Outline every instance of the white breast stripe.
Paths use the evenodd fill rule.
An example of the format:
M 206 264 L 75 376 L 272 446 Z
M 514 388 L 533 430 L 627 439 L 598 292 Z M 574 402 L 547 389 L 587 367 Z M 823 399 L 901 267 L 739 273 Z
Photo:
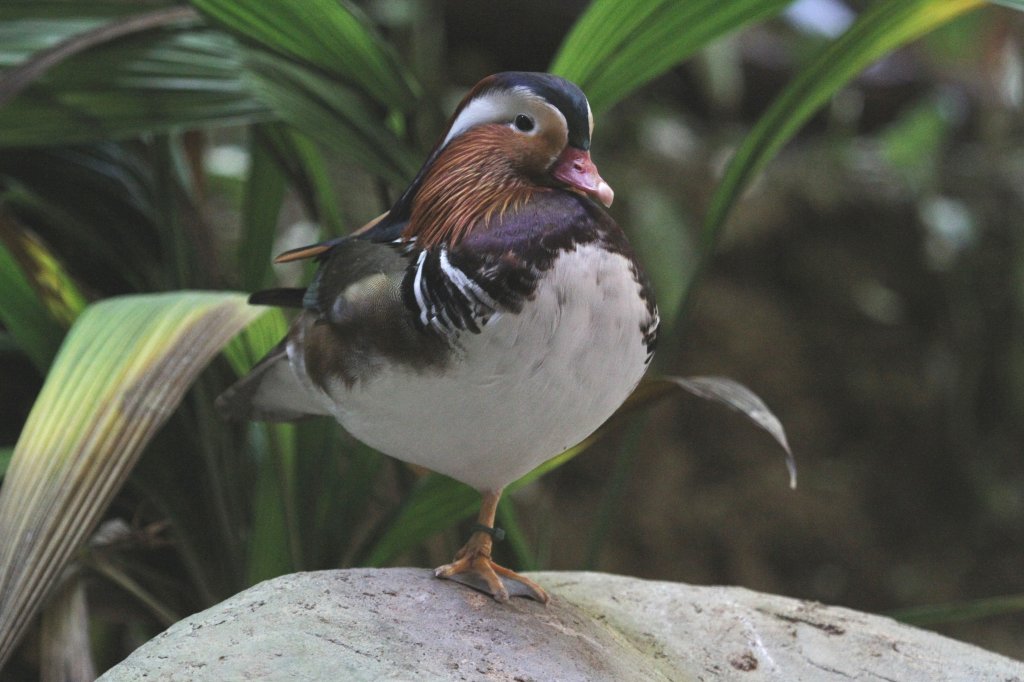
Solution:
M 474 281 L 470 278 L 460 269 L 450 263 L 448 256 L 447 249 L 442 248 L 440 252 L 440 265 L 443 272 L 460 291 L 469 298 L 474 298 L 477 302 L 493 311 L 497 310 L 498 304 Z
M 416 302 L 420 310 L 420 321 L 425 327 L 428 323 L 428 306 L 424 298 L 424 294 L 422 288 L 422 279 L 423 269 L 427 254 L 427 250 L 423 250 L 420 254 L 417 260 L 416 272 L 413 284 L 413 291 Z
M 452 321 L 442 303 L 435 303 L 432 307 L 433 318 L 431 322 L 433 327 L 447 336 L 452 337 L 456 335 L 456 326 Z

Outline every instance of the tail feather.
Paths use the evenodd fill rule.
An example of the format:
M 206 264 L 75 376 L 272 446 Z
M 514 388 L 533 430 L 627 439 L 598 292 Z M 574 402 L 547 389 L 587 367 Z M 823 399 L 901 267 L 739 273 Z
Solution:
M 289 308 L 303 308 L 303 298 L 305 294 L 305 288 L 276 288 L 259 291 L 251 294 L 248 300 L 250 304 L 257 305 L 264 305 Z
M 275 422 L 293 421 L 311 416 L 331 414 L 309 392 L 290 365 L 287 353 L 287 340 L 283 340 L 253 367 L 251 371 L 230 387 L 216 399 L 215 407 L 225 419 L 239 421 L 249 420 Z

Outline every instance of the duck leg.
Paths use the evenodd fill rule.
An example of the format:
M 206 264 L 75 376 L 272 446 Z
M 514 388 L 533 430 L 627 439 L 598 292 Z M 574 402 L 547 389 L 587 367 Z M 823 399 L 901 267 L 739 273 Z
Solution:
M 437 578 L 450 579 L 491 595 L 499 602 L 507 602 L 510 596 L 525 596 L 546 604 L 549 599 L 547 593 L 535 582 L 493 562 L 491 558 L 494 536 L 498 531 L 494 527 L 497 506 L 502 490 L 484 492 L 476 527 L 469 540 L 456 554 L 453 562 L 437 568 L 434 573 Z

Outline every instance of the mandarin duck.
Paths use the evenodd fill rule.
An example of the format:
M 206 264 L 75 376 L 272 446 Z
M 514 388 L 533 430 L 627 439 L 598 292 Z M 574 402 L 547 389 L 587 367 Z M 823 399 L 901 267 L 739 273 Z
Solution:
M 590 156 L 593 116 L 583 91 L 565 79 L 545 73 L 506 72 L 486 77 L 466 95 L 416 177 L 390 210 L 353 234 L 282 254 L 276 262 L 315 257 L 320 266 L 306 289 L 279 289 L 253 294 L 250 302 L 300 308 L 286 338 L 218 400 L 220 409 L 229 417 L 282 422 L 316 414 L 333 416 L 354 437 L 388 455 L 462 481 L 482 493 L 482 505 L 470 539 L 449 564 L 437 568 L 434 575 L 467 583 L 503 602 L 517 593 L 547 603 L 548 596 L 537 583 L 491 561 L 496 509 L 503 487 L 589 436 L 613 414 L 640 381 L 653 355 L 659 318 L 650 284 L 622 230 L 606 211 L 614 192 L 600 175 Z

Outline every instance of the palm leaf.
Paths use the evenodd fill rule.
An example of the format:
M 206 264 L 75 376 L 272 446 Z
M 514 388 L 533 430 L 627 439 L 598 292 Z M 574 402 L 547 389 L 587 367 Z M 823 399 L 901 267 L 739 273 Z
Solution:
M 263 0 L 192 0 L 192 4 L 217 23 L 249 43 L 274 53 L 289 61 L 311 67 L 332 78 L 354 86 L 390 107 L 402 111 L 413 110 L 417 103 L 412 84 L 387 45 L 375 33 L 356 8 L 348 3 L 335 0 L 304 0 L 300 2 L 267 2 Z
M 77 279 L 108 295 L 127 291 L 165 286 L 161 271 L 161 222 L 165 217 L 158 207 L 160 195 L 169 192 L 169 188 L 159 184 L 146 147 L 138 144 L 106 142 L 74 147 L 41 147 L 0 150 L 0 183 L 9 188 L 2 197 L 5 207 L 27 231 L 38 233 L 55 252 L 69 258 Z
M 480 494 L 471 487 L 440 474 L 429 474 L 421 480 L 406 500 L 384 534 L 368 552 L 364 564 L 370 566 L 381 566 L 403 552 L 416 546 L 428 538 L 475 513 L 480 504 Z M 595 440 L 594 436 L 543 464 L 506 488 L 506 492 L 510 493 L 565 463 L 587 448 Z
M 259 450 L 262 456 L 258 465 L 257 479 L 253 494 L 253 516 L 246 562 L 246 584 L 253 584 L 275 576 L 305 569 L 301 546 L 301 537 L 296 510 L 299 494 L 296 477 L 297 458 L 296 439 L 296 424 L 261 424 L 253 427 L 265 443 Z
M 342 438 L 336 423 L 328 419 L 315 419 L 304 422 L 297 427 L 298 471 L 300 483 L 299 512 L 303 521 L 303 555 L 309 568 L 329 568 L 350 563 L 356 546 L 369 525 L 368 513 L 374 506 L 374 497 L 380 494 L 376 482 L 385 468 L 384 457 L 369 447 L 347 438 Z
M 253 128 L 250 144 L 250 171 L 244 190 L 242 210 L 242 233 L 239 240 L 238 254 L 241 285 L 244 290 L 251 291 L 269 286 L 272 281 L 271 263 L 273 247 L 279 215 L 285 194 L 286 178 L 266 141 L 259 126 Z
M 40 284 L 41 276 L 33 276 L 21 265 L 5 241 L 15 239 L 22 245 L 27 244 L 16 237 L 17 233 L 1 230 L 0 241 L 0 291 L 4 292 L 0 299 L 0 321 L 10 334 L 19 348 L 31 358 L 33 363 L 40 372 L 45 373 L 49 366 L 71 321 L 52 312 Z M 61 276 L 62 272 L 51 257 L 35 261 L 42 266 L 51 265 L 48 272 L 36 272 L 41 275 Z M 39 255 L 46 253 L 41 245 L 37 245 Z M 65 292 L 75 292 L 74 288 L 69 287 Z M 25 254 L 27 249 L 21 248 L 20 253 Z M 56 286 L 52 291 L 60 292 Z
M 224 347 L 224 356 L 238 376 L 243 376 L 285 336 L 288 330 L 288 325 L 282 310 L 278 308 L 264 308 L 264 313 L 248 325 L 243 332 L 239 334 Z
M 58 64 L 89 48 L 129 35 L 176 23 L 189 21 L 195 18 L 194 12 L 189 8 L 179 7 L 170 7 L 130 16 L 111 21 L 90 30 L 73 35 L 51 46 L 34 53 L 30 58 L 5 72 L 3 80 L 0 84 L 0 108 L 26 87 L 43 76 L 48 71 Z
M 79 0 L 71 3 L 67 0 L 6 0 L 0 6 L 0 68 L 7 69 L 21 64 L 31 55 L 53 48 L 64 41 L 135 13 L 138 8 L 127 3 L 114 1 L 99 2 L 90 0 Z
M 55 362 L 18 441 L 0 495 L 0 593 L 0 668 L 67 562 L 87 536 L 133 466 L 144 446 L 170 415 L 199 371 L 238 331 L 264 311 L 248 305 L 239 294 L 178 292 L 111 299 L 87 308 L 74 325 Z
M 239 45 L 227 35 L 184 18 L 165 28 L 122 35 L 107 30 L 107 25 L 131 26 L 123 11 L 133 6 L 122 2 L 120 16 L 112 3 L 52 3 L 16 2 L 0 11 L 0 66 L 14 66 L 0 75 L 0 90 L 19 93 L 0 110 L 0 146 L 61 144 L 135 136 L 143 132 L 180 130 L 195 127 L 250 122 L 269 119 L 269 111 L 243 87 Z M 74 53 L 74 58 L 62 63 L 51 56 L 63 51 Z
M 651 378 L 644 381 L 631 398 L 638 403 L 645 403 L 668 394 L 674 390 L 679 389 L 697 397 L 724 405 L 745 416 L 750 421 L 771 436 L 784 452 L 790 488 L 795 489 L 797 484 L 797 470 L 795 460 L 784 429 L 779 419 L 755 393 L 736 381 L 723 377 L 681 377 L 668 376 Z
M 247 60 L 247 84 L 251 91 L 271 108 L 277 116 L 311 138 L 353 160 L 374 174 L 397 184 L 404 184 L 416 173 L 418 163 L 410 148 L 384 125 L 381 113 L 375 110 L 371 101 L 354 89 L 334 81 L 318 72 L 268 52 L 251 51 Z
M 573 27 L 552 63 L 551 70 L 577 83 L 586 93 L 593 109 L 599 111 L 611 106 L 641 86 L 687 58 L 717 37 L 755 21 L 774 15 L 790 4 L 790 0 L 693 0 L 686 2 L 675 0 L 643 0 L 626 4 L 617 0 L 595 0 Z
M 303 531 L 308 530 L 308 525 L 299 523 L 298 504 L 308 491 L 299 489 L 298 466 L 298 439 L 300 432 L 309 428 L 307 424 L 260 424 L 249 424 L 249 452 L 256 469 L 256 479 L 252 494 L 252 526 L 248 533 L 244 580 L 246 586 L 274 576 L 305 569 L 306 565 L 302 543 Z M 224 354 L 238 375 L 243 375 L 286 335 L 288 325 L 280 309 L 269 308 L 266 314 L 251 324 L 225 347 Z
M 927 605 L 904 608 L 888 612 L 886 615 L 899 621 L 920 627 L 930 627 L 949 623 L 969 621 L 1024 612 L 1024 594 L 1009 595 L 948 603 Z
M 828 99 L 865 68 L 883 56 L 967 12 L 983 5 L 982 0 L 885 0 L 870 7 L 840 38 L 826 47 L 786 88 L 747 136 L 733 157 L 712 199 L 703 230 L 704 254 L 710 253 L 716 243 L 720 228 L 737 198 L 752 178 Z
M 256 467 L 256 481 L 252 493 L 252 526 L 248 534 L 245 563 L 245 584 L 250 584 L 302 568 L 301 553 L 295 549 L 300 538 L 295 523 L 294 509 L 299 492 L 295 489 L 296 431 L 303 425 L 262 423 L 249 425 L 249 450 Z M 287 323 L 280 309 L 270 308 L 225 347 L 224 354 L 237 374 L 243 375 L 281 340 L 287 331 Z
M 497 523 L 505 532 L 505 537 L 511 550 L 515 556 L 517 569 L 523 571 L 535 571 L 541 568 L 537 560 L 536 554 L 531 548 L 526 535 L 519 522 L 514 498 L 503 498 L 498 505 L 496 516 Z
M 299 195 L 309 215 L 323 227 L 328 235 L 337 236 L 342 235 L 343 221 L 337 199 L 337 191 L 333 184 L 322 148 L 307 136 L 292 128 L 284 126 L 261 126 L 262 142 L 271 152 L 282 170 L 288 177 L 292 186 Z

